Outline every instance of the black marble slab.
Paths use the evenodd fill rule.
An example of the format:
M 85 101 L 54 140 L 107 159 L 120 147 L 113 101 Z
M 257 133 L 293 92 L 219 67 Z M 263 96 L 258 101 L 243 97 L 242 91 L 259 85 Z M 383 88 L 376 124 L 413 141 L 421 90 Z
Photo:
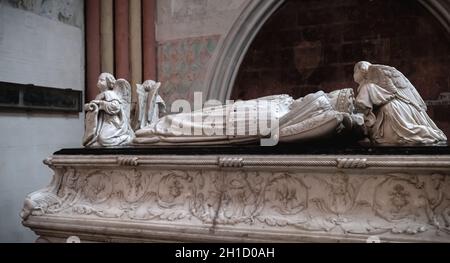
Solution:
M 103 148 L 85 148 L 63 149 L 54 153 L 54 155 L 226 155 L 230 154 L 263 155 L 340 155 L 450 155 L 450 146 L 446 145 L 434 146 L 381 146 L 341 145 L 337 144 L 333 145 L 313 144 L 281 144 L 271 147 L 264 147 L 257 145 L 196 146 L 172 146 L 148 147 L 137 146 Z
M 49 87 L 36 86 L 31 84 L 23 84 L 4 82 L 0 82 L 0 110 L 4 111 L 13 110 L 37 111 L 70 112 L 82 112 L 82 92 L 77 90 L 53 88 Z

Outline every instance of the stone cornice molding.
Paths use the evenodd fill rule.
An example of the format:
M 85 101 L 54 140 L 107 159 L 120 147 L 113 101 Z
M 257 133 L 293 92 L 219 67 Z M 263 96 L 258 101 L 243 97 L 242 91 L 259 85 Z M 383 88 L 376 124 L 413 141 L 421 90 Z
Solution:
M 127 155 L 105 155 L 101 156 L 95 155 L 55 155 L 46 159 L 44 163 L 51 167 L 80 166 L 92 165 L 101 166 L 137 166 L 166 167 L 187 166 L 195 168 L 263 168 L 303 168 L 307 167 L 322 168 L 356 169 L 383 168 L 450 168 L 450 156 L 433 156 L 430 160 L 430 156 L 423 155 L 401 156 L 382 155 L 378 156 L 356 155 L 337 156 L 327 155 L 301 155 L 279 156 L 255 155 L 213 155 L 191 156 L 174 155 L 170 156 L 145 156 L 137 155 L 133 156 Z

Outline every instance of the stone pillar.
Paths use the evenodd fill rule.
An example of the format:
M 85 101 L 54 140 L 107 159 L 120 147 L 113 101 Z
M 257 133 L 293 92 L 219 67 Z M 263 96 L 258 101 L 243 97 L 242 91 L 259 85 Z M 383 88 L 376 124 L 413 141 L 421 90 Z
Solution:
M 142 29 L 143 37 L 143 79 L 156 79 L 156 65 L 157 61 L 156 54 L 156 48 L 155 25 L 155 0 L 142 0 L 142 13 L 143 11 L 142 20 L 143 31 Z
M 87 101 L 93 100 L 98 92 L 96 87 L 97 79 L 100 73 L 101 66 L 100 59 L 100 0 L 91 0 L 86 2 L 86 73 L 86 88 L 85 97 Z
M 114 75 L 114 24 L 113 26 L 114 21 L 113 16 L 114 18 L 113 5 L 113 0 L 102 0 L 101 3 L 101 68 L 102 72 L 108 72 Z
M 115 0 L 115 51 L 115 74 L 117 78 L 122 78 L 128 80 L 130 79 L 129 50 L 129 5 L 128 0 Z
M 132 97 L 134 102 L 136 102 L 136 84 L 142 83 L 142 53 L 141 14 L 141 2 L 137 0 L 133 0 L 129 2 L 130 14 L 129 20 L 130 32 L 130 53 L 131 79 L 130 83 L 132 87 Z

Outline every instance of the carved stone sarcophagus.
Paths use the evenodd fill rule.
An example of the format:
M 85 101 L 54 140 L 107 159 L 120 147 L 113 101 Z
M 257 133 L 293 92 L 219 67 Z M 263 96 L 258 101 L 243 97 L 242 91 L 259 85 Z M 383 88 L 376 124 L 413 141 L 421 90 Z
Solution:
M 253 242 L 364 242 L 375 239 L 384 242 L 450 242 L 450 148 L 444 147 L 363 148 L 346 150 L 303 149 L 297 145 L 270 147 L 174 148 L 125 148 L 62 150 L 44 161 L 55 172 L 50 186 L 27 196 L 22 214 L 23 224 L 39 235 L 41 241 L 65 242 L 68 237 L 77 236 L 84 242 L 146 242 L 171 241 L 204 242 L 208 241 Z

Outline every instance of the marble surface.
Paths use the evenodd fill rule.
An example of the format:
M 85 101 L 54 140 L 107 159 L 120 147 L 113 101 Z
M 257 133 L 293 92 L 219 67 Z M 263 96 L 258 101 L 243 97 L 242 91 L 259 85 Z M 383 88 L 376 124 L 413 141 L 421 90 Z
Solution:
M 83 242 L 290 242 L 366 242 L 375 238 L 383 242 L 450 242 L 449 217 L 450 155 L 413 155 L 409 154 L 387 155 L 346 155 L 332 154 L 310 155 L 249 155 L 243 154 L 173 155 L 124 155 L 120 154 L 96 155 L 89 154 L 75 155 L 52 155 L 43 162 L 54 171 L 54 178 L 48 187 L 32 193 L 26 198 L 22 212 L 23 224 L 40 236 L 39 242 L 65 242 L 68 237 L 76 236 Z
M 100 92 L 95 99 L 86 104 L 84 108 L 86 113 L 85 116 L 85 133 L 83 139 L 83 145 L 86 147 L 97 146 L 108 147 L 128 144 L 133 139 L 134 135 L 131 125 L 130 115 L 131 101 L 131 87 L 127 80 L 121 79 L 116 80 L 110 73 L 102 73 L 99 77 L 97 85 Z
M 175 146 L 155 147 L 148 146 L 142 147 L 130 147 L 96 148 L 69 148 L 56 151 L 53 155 L 149 155 L 197 155 L 220 154 L 240 154 L 255 155 L 259 154 L 270 155 L 284 155 L 327 154 L 332 154 L 349 155 L 353 154 L 364 155 L 437 155 L 450 154 L 450 146 L 445 145 L 439 146 L 407 146 L 403 147 L 393 146 L 371 146 L 349 145 L 337 144 L 333 145 L 315 144 L 295 144 L 289 143 L 285 144 L 281 143 L 276 146 L 270 147 L 262 147 L 258 145 L 249 145 L 231 146 L 227 145 L 221 146 L 202 146 L 180 147 Z
M 359 85 L 356 98 L 356 106 L 360 112 L 364 113 L 365 125 L 369 139 L 375 144 L 386 145 L 424 144 L 424 145 L 442 142 L 446 142 L 447 138 L 443 131 L 438 128 L 432 119 L 428 116 L 426 104 L 412 83 L 399 71 L 396 68 L 384 65 L 375 65 L 365 61 L 361 61 L 355 65 L 354 74 L 354 79 Z

